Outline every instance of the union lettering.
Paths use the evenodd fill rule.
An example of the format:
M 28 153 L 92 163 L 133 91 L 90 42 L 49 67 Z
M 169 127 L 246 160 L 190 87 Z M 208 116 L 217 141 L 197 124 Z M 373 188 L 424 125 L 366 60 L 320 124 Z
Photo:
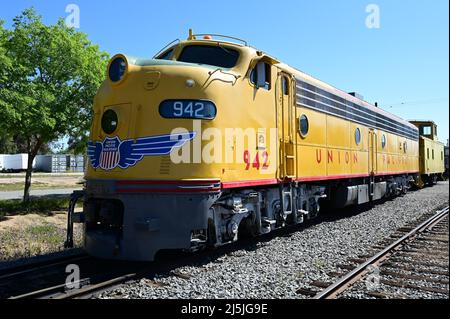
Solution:
M 322 159 L 322 153 L 320 149 L 316 149 L 316 160 L 318 164 L 320 164 Z

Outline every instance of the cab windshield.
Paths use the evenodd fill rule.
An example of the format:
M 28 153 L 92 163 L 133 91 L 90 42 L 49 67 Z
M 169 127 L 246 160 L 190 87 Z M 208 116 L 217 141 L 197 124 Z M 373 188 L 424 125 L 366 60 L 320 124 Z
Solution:
M 177 60 L 181 62 L 200 64 L 208 65 L 225 68 L 232 68 L 236 66 L 239 56 L 239 52 L 233 49 L 229 48 L 219 44 L 220 45 L 215 46 L 211 45 L 192 45 L 184 47 L 182 51 Z

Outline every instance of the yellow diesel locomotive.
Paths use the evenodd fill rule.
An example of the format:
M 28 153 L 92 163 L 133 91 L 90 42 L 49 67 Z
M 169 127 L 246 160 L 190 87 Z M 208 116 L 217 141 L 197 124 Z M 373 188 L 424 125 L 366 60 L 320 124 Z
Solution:
M 116 54 L 109 63 L 106 79 L 95 98 L 93 121 L 88 149 L 89 165 L 85 177 L 87 182 L 84 197 L 85 248 L 89 254 L 103 258 L 152 261 L 157 252 L 164 249 L 196 249 L 207 246 L 217 246 L 236 241 L 241 234 L 257 236 L 287 225 L 297 224 L 317 215 L 323 203 L 341 207 L 369 202 L 406 192 L 412 184 L 419 182 L 419 131 L 417 127 L 362 100 L 355 94 L 348 94 L 280 62 L 276 58 L 256 49 L 239 39 L 215 35 L 193 35 L 191 31 L 188 40 L 173 42 L 152 59 L 139 59 Z

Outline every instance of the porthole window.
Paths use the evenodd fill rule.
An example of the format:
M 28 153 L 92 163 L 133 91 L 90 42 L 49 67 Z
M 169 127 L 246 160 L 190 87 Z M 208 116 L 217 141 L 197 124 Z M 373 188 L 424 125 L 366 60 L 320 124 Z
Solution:
M 299 130 L 302 137 L 306 137 L 309 131 L 309 123 L 308 119 L 306 115 L 302 115 L 299 120 Z
M 407 151 L 407 142 L 404 142 L 403 149 L 405 154 Z
M 358 127 L 355 131 L 355 139 L 356 145 L 360 145 L 361 141 L 361 132 L 359 128 Z
M 382 145 L 383 150 L 385 148 L 387 144 L 387 140 L 385 135 L 383 133 L 382 137 L 382 141 L 381 139 Z

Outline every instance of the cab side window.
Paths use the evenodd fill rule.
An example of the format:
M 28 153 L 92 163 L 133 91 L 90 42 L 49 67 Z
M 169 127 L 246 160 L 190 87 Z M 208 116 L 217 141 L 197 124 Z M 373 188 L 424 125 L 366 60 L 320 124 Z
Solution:
M 268 64 L 264 62 L 259 62 L 251 72 L 250 76 L 250 80 L 257 88 L 261 88 L 266 90 L 270 90 L 271 88 L 271 66 Z
M 172 50 L 169 50 L 165 52 L 156 58 L 156 59 L 163 60 L 171 60 L 175 50 L 174 49 L 170 49 Z
M 283 95 L 289 95 L 289 82 L 286 76 L 283 76 L 282 79 L 282 85 Z

